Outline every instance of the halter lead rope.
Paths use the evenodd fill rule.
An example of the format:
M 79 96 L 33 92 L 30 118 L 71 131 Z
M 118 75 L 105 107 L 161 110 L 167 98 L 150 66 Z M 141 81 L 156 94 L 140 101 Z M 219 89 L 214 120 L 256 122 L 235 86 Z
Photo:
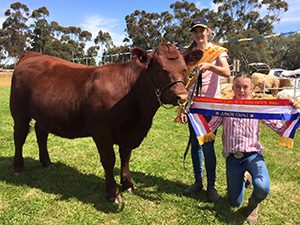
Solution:
M 179 80 L 172 82 L 171 82 L 162 88 L 161 89 L 155 88 L 155 87 L 151 78 L 150 77 L 153 86 L 156 90 L 155 89 L 155 94 L 159 103 L 159 105 L 167 109 L 170 109 L 175 107 L 176 106 L 171 106 L 169 107 L 165 106 L 161 100 L 161 96 L 164 91 L 174 85 L 178 83 L 182 83 L 184 86 L 184 81 L 180 80 Z M 180 107 L 184 107 L 186 103 L 187 102 L 181 103 L 179 99 L 178 99 L 177 103 Z
M 154 91 L 160 106 L 165 107 L 163 108 L 169 109 L 173 108 L 176 106 L 167 107 L 161 100 L 161 96 L 163 92 L 174 85 L 178 83 L 183 83 L 181 84 L 185 85 L 185 82 L 182 80 L 178 80 L 171 82 L 160 89 L 155 86 L 153 81 L 150 75 L 147 72 L 147 77 L 149 77 L 150 82 Z M 180 107 L 184 107 L 186 104 L 186 102 L 180 102 L 179 98 L 177 102 L 177 103 Z
M 202 88 L 202 73 L 200 73 L 199 67 L 195 67 L 191 74 L 188 76 L 190 82 L 192 80 L 194 76 L 197 76 L 197 82 L 194 86 L 192 91 L 191 96 L 188 103 L 190 106 L 192 103 L 193 96 L 196 90 L 196 96 L 200 95 L 199 94 L 199 90 L 200 90 L 200 94 L 201 96 Z M 189 138 L 186 148 L 184 152 L 183 159 L 183 165 L 185 169 L 185 160 L 189 150 L 191 146 L 191 135 L 190 133 Z

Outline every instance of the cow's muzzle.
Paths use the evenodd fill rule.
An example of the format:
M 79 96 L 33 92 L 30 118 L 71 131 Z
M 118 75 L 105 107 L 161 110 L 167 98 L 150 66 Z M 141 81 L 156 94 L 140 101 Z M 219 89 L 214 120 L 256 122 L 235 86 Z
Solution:
M 166 108 L 172 108 L 170 107 L 166 107 L 161 100 L 161 96 L 163 92 L 170 88 L 174 85 L 178 83 L 182 83 L 184 87 L 185 84 L 183 80 L 176 80 L 178 81 L 171 82 L 162 88 L 160 89 L 156 89 L 155 93 L 160 106 L 162 106 Z M 187 94 L 182 94 L 178 96 L 178 100 L 177 103 L 180 107 L 184 107 L 186 105 L 187 99 Z
M 185 108 L 185 107 L 187 103 L 188 94 L 186 93 L 187 94 L 182 94 L 178 95 L 178 98 L 177 103 L 180 107 L 181 108 Z

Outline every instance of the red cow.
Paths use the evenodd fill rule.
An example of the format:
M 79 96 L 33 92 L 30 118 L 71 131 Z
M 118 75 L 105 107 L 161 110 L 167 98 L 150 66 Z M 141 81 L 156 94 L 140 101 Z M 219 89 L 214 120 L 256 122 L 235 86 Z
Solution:
M 29 130 L 29 123 L 31 119 L 36 120 L 35 129 L 39 150 L 40 163 L 45 167 L 51 167 L 47 146 L 47 139 L 49 132 L 65 138 L 92 137 L 96 144 L 105 173 L 105 186 L 107 197 L 110 201 L 121 201 L 114 177 L 113 171 L 115 163 L 115 154 L 113 148 L 113 144 L 119 145 L 119 151 L 121 162 L 121 190 L 133 190 L 129 162 L 132 149 L 138 147 L 146 135 L 151 126 L 153 118 L 161 103 L 174 105 L 185 102 L 187 98 L 187 92 L 184 86 L 184 74 L 186 70 L 186 64 L 183 57 L 174 45 L 162 44 L 150 55 L 144 50 L 136 47 L 131 51 L 133 60 L 129 62 L 116 64 L 110 64 L 98 67 L 88 66 L 72 63 L 58 58 L 27 51 L 18 62 L 13 74 L 10 99 L 10 108 L 14 123 L 14 132 L 15 154 L 13 162 L 15 174 L 19 176 L 24 170 L 24 165 L 22 153 L 22 148 Z M 202 55 L 202 51 L 192 53 L 199 59 Z M 193 57 L 188 56 L 190 62 Z

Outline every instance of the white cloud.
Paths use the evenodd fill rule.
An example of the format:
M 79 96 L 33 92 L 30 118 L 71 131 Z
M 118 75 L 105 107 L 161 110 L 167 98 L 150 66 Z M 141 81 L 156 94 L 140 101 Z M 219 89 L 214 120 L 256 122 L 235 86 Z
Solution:
M 280 21 L 280 23 L 293 23 L 300 22 L 300 16 L 296 17 L 292 16 L 291 17 L 287 16 L 289 17 L 283 17 Z
M 214 1 L 208 2 L 210 3 L 198 1 L 196 2 L 195 3 L 196 7 L 201 10 L 202 9 L 207 8 L 211 10 L 217 11 L 219 5 L 214 3 L 212 2 Z
M 4 17 L 0 17 L 0 28 L 2 28 L 2 25 L 5 20 L 5 18 Z
M 212 2 L 214 1 L 210 2 L 209 9 L 210 9 L 216 12 L 218 11 L 218 8 L 220 4 L 216 4 Z
M 281 18 L 280 23 L 293 23 L 300 22 L 300 5 L 298 0 L 288 0 L 287 2 L 289 6 L 288 11 L 282 14 L 280 18 Z
M 120 21 L 117 19 L 104 18 L 97 15 L 92 15 L 94 16 L 87 17 L 80 25 L 82 29 L 87 30 L 92 33 L 94 39 L 96 37 L 100 29 L 104 32 L 108 32 L 110 34 L 115 45 L 122 45 L 125 34 L 121 34 L 116 32 L 115 30 L 117 30 L 120 25 Z
M 87 17 L 86 17 L 82 23 L 81 22 L 80 27 L 84 30 L 86 30 L 92 33 L 92 39 L 94 39 L 98 34 L 99 30 L 103 31 L 104 32 L 108 32 L 111 36 L 114 45 L 119 46 L 124 44 L 123 42 L 124 36 L 125 38 L 125 33 L 119 34 L 121 33 L 116 32 L 116 30 L 118 30 L 120 26 L 120 21 L 117 19 L 104 18 L 99 16 L 100 15 L 95 15 Z M 103 49 L 100 49 L 99 55 L 96 58 L 97 65 L 99 63 L 101 55 L 102 55 Z M 88 42 L 85 48 L 86 49 L 94 45 L 94 41 L 89 41 L 91 42 Z
M 300 7 L 299 0 L 285 0 L 288 4 L 288 11 L 281 14 L 280 18 L 280 22 L 275 24 L 275 28 L 278 25 L 283 24 L 288 26 L 299 27 L 300 19 Z M 197 8 L 199 9 L 208 8 L 212 10 L 217 11 L 218 4 L 214 4 L 211 0 L 208 4 L 201 2 L 203 1 L 198 1 L 196 2 L 195 3 Z M 262 5 L 264 6 L 259 10 L 259 12 L 263 17 L 268 11 L 266 5 Z M 293 29 L 298 29 L 296 28 L 291 28 Z M 290 28 L 287 28 L 288 31 Z M 263 0 L 259 0 L 261 1 Z
M 288 8 L 288 12 L 286 13 L 295 14 L 299 14 L 300 12 L 300 7 L 299 0 L 286 0 L 286 3 L 287 1 L 289 7 Z
M 201 9 L 202 8 L 201 3 L 202 2 L 195 2 L 196 7 L 199 9 Z

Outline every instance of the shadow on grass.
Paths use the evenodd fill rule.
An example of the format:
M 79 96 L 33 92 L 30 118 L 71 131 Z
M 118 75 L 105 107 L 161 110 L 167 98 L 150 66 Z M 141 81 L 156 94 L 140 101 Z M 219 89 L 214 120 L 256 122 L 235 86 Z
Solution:
M 198 207 L 200 210 L 213 211 L 215 212 L 215 216 L 219 222 L 220 221 L 221 221 L 227 224 L 237 225 L 241 225 L 245 223 L 245 220 L 243 215 L 245 210 L 245 208 L 241 207 L 237 209 L 238 208 L 233 208 L 228 201 L 226 197 L 220 197 L 220 199 L 215 203 L 208 204 L 202 207 Z
M 48 169 L 42 168 L 39 161 L 28 157 L 24 158 L 25 172 L 22 176 L 17 176 L 13 175 L 12 163 L 13 157 L 0 157 L 0 180 L 13 185 L 20 186 L 26 185 L 31 188 L 37 188 L 44 192 L 54 194 L 59 196 L 59 199 L 64 200 L 72 198 L 75 198 L 84 203 L 93 205 L 98 210 L 106 213 L 119 212 L 123 210 L 124 205 L 116 205 L 108 202 L 105 197 L 104 186 L 104 178 L 91 174 L 85 174 L 72 167 L 59 162 L 53 163 L 53 169 Z M 140 187 L 133 193 L 142 198 L 152 201 L 159 201 L 163 200 L 162 193 L 179 194 L 186 186 L 178 182 L 169 181 L 162 178 L 149 175 L 139 172 L 132 172 L 133 178 L 137 181 L 136 186 Z M 115 171 L 116 176 L 121 172 L 117 167 Z M 154 186 L 155 191 L 152 191 Z M 123 199 L 126 204 L 126 199 Z
M 44 192 L 58 195 L 61 200 L 75 198 L 86 204 L 91 204 L 98 210 L 107 213 L 117 213 L 123 210 L 123 206 L 112 204 L 106 201 L 104 189 L 104 179 L 92 174 L 85 174 L 69 166 L 59 162 L 53 163 L 53 169 L 48 169 L 42 168 L 39 161 L 28 157 L 24 159 L 25 167 L 25 172 L 23 176 L 14 176 L 12 169 L 12 157 L 0 157 L 0 180 L 13 185 L 20 186 L 26 185 L 31 188 L 37 188 Z M 132 172 L 135 187 L 137 187 L 134 193 L 139 197 L 151 201 L 165 201 L 165 194 L 181 196 L 183 191 L 188 186 L 178 181 L 173 181 L 140 172 Z M 201 209 L 204 210 L 216 211 L 218 219 L 228 221 L 227 213 L 224 209 L 224 204 L 226 204 L 226 200 L 221 199 L 220 202 L 216 203 L 213 208 L 209 207 Z M 190 197 L 202 202 L 207 202 L 206 192 L 202 192 Z M 231 215 L 228 217 L 233 219 L 231 224 L 236 224 L 236 218 Z M 119 169 L 115 168 L 115 174 L 119 174 Z M 123 198 L 126 204 L 126 198 Z
M 16 176 L 13 174 L 12 163 L 13 157 L 0 157 L 0 180 L 14 185 L 21 186 L 25 185 L 32 188 L 37 188 L 44 192 L 58 195 L 61 200 L 72 198 L 76 198 L 82 202 L 93 205 L 97 210 L 105 212 L 119 212 L 119 206 L 107 202 L 105 198 L 104 187 L 104 181 L 103 179 L 91 174 L 84 174 L 74 168 L 59 162 L 53 164 L 53 169 L 48 169 L 42 168 L 40 162 L 31 158 L 24 158 L 25 172 L 22 176 Z

